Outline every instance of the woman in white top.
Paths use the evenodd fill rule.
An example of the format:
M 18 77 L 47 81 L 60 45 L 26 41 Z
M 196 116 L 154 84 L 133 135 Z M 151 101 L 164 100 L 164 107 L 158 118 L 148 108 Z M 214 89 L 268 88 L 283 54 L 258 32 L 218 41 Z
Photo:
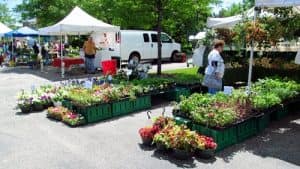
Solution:
M 211 94 L 215 94 L 222 89 L 222 79 L 224 75 L 225 68 L 224 61 L 220 54 L 223 51 L 224 47 L 225 44 L 223 40 L 216 40 L 214 43 L 214 49 L 209 53 L 208 58 L 208 64 L 205 70 L 205 76 L 208 77 L 209 77 L 210 81 L 214 81 L 215 82 L 210 84 L 214 84 L 214 86 L 211 86 L 209 85 L 210 83 L 207 83 L 208 91 Z M 215 84 L 219 84 L 217 88 Z

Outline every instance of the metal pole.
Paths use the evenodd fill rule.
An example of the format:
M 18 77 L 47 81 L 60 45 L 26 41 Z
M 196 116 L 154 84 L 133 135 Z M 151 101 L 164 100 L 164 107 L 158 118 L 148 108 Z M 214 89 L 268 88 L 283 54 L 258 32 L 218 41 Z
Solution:
M 252 93 L 251 92 L 251 84 L 252 76 L 253 64 L 254 48 L 254 41 L 252 38 L 251 43 L 251 49 L 250 54 L 249 65 L 248 80 L 248 84 L 247 86 L 248 94 Z M 255 24 L 256 19 L 257 15 L 257 10 L 258 9 L 254 8 L 254 16 L 253 23 Z
M 63 61 L 63 55 L 62 44 L 63 36 L 61 32 L 60 33 L 61 37 L 60 35 L 60 51 L 61 49 L 60 53 L 61 65 L 61 77 L 64 78 L 65 70 L 64 71 L 65 63 Z
M 14 36 L 12 34 L 12 44 L 11 57 L 10 59 L 13 60 L 14 46 Z

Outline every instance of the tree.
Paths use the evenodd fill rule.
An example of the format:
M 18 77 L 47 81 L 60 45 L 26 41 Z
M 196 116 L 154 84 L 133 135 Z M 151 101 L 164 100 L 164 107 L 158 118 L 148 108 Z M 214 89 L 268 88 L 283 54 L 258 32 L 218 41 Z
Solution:
M 210 4 L 218 2 L 218 0 L 170 0 L 91 0 L 87 1 L 77 0 L 23 0 L 23 3 L 16 8 L 16 11 L 21 13 L 22 17 L 25 19 L 37 17 L 38 26 L 42 27 L 51 25 L 59 21 L 77 5 L 90 14 L 108 23 L 121 26 L 122 29 L 133 29 L 154 30 L 158 30 L 158 37 L 161 31 L 167 32 L 170 35 L 178 42 L 184 44 L 181 46 L 186 46 L 188 37 L 188 35 L 197 33 L 197 32 L 205 27 L 206 19 L 211 14 Z M 160 56 L 158 56 L 158 62 L 160 62 Z M 159 65 L 158 73 L 160 73 L 160 67 Z M 162 45 L 158 45 L 159 49 Z
M 0 3 L 0 22 L 1 22 L 10 26 L 12 26 L 13 25 L 15 20 L 14 20 L 13 16 L 12 18 L 9 10 L 9 9 L 5 3 Z

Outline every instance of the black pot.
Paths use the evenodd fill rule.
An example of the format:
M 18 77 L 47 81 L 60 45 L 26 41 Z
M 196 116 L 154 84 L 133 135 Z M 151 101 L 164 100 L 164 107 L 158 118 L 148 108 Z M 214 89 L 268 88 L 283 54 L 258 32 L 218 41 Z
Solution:
M 167 149 L 166 145 L 165 145 L 162 143 L 156 143 L 156 147 L 157 151 L 164 152 L 168 152 L 172 150 L 168 148 Z
M 51 102 L 46 102 L 48 103 L 44 104 L 44 108 L 46 109 L 50 107 L 53 107 L 53 103 Z
M 174 157 L 180 160 L 186 160 L 191 158 L 192 156 L 191 152 L 190 152 L 186 150 L 174 149 L 173 156 L 174 154 Z
M 32 111 L 32 107 L 30 106 L 23 106 L 21 107 L 20 108 L 22 113 L 30 113 Z
M 44 108 L 43 104 L 39 104 L 35 103 L 33 105 L 33 110 L 36 111 L 43 111 L 44 109 Z
M 208 149 L 204 150 L 197 150 L 196 152 L 196 156 L 200 158 L 207 159 L 213 158 L 215 155 L 215 150 L 211 149 Z
M 152 144 L 153 139 L 147 138 L 141 138 L 142 140 L 142 144 L 146 146 L 151 146 Z

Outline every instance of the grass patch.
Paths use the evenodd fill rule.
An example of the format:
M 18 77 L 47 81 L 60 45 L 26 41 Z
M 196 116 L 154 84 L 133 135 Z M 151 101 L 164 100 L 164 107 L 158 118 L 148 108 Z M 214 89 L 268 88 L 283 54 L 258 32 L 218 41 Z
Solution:
M 198 84 L 202 82 L 203 76 L 197 73 L 198 69 L 198 68 L 194 67 L 196 68 L 189 68 L 177 69 L 173 70 L 163 71 L 162 76 L 164 78 L 168 78 L 178 84 L 183 85 L 187 85 Z
M 163 71 L 163 74 L 177 74 L 192 75 L 197 75 L 198 73 L 197 74 L 198 68 L 196 67 L 192 68 L 187 68 L 177 69 L 173 70 Z

